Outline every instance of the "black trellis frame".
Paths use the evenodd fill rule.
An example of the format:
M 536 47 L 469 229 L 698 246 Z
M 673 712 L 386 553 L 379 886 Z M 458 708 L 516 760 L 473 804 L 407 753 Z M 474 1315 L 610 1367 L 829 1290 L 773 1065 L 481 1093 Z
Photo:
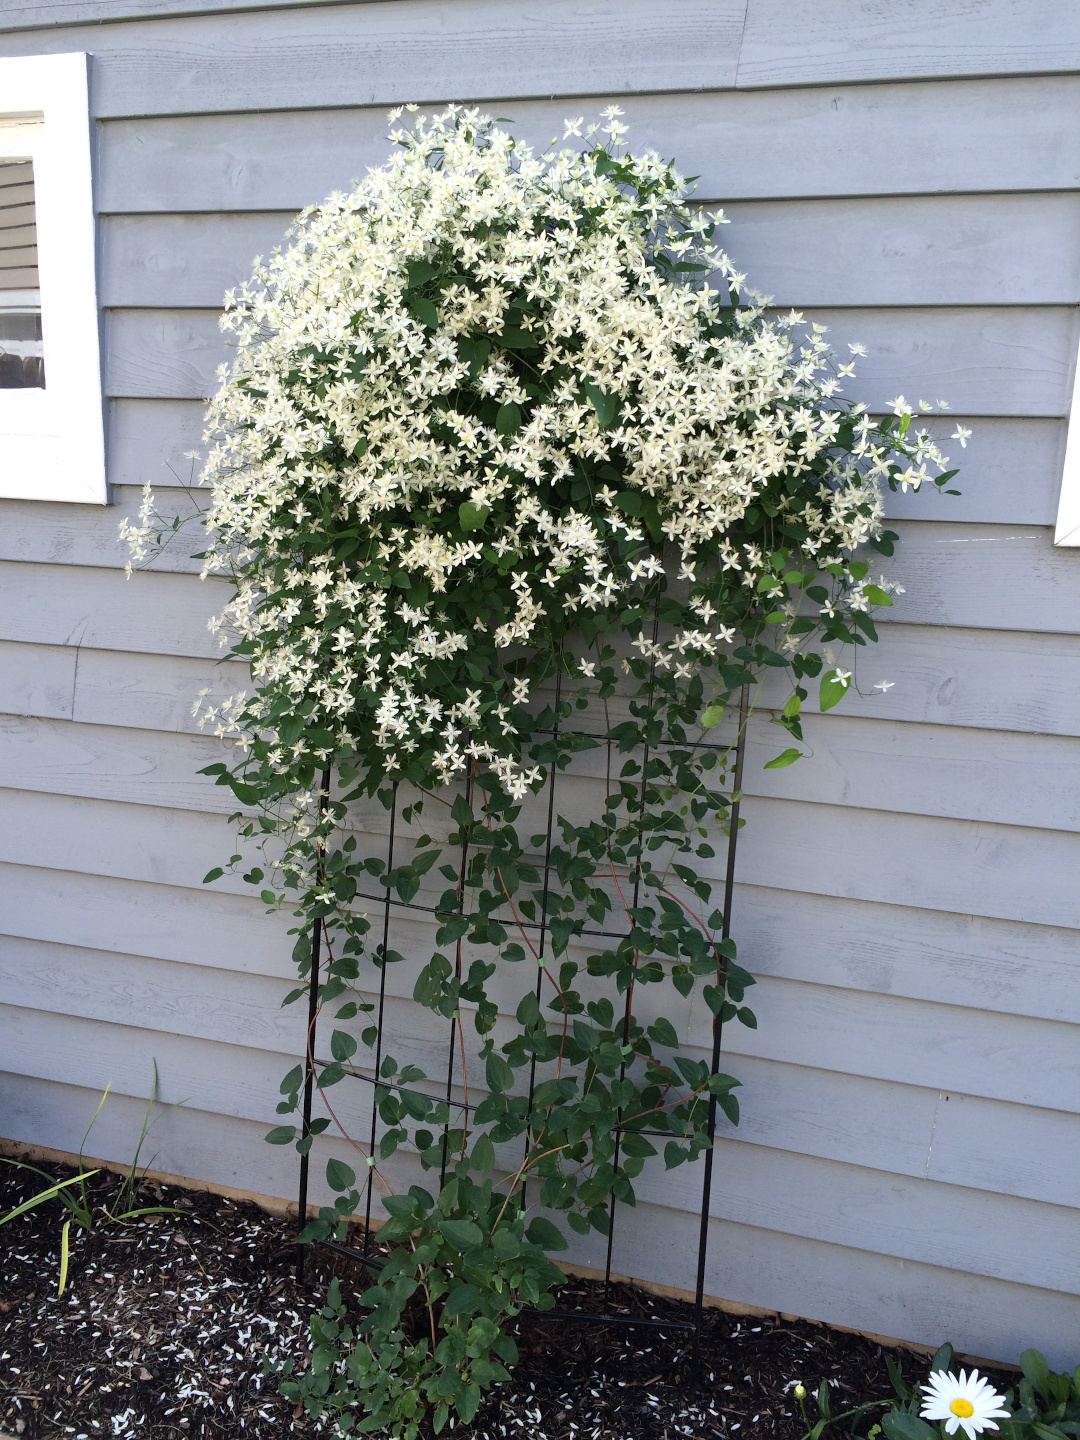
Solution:
M 603 1312 L 526 1309 L 523 1313 L 547 1319 L 693 1333 L 695 1351 L 701 1331 L 714 1163 L 717 1099 L 710 1091 L 707 1115 L 707 1135 L 711 1145 L 704 1153 L 696 1267 L 695 1316 L 692 1322 L 665 1321 L 609 1314 L 616 1204 L 612 1196 L 605 1260 Z M 729 810 L 722 915 L 722 940 L 730 937 L 733 894 L 750 690 L 744 685 L 740 697 Z M 303 1135 L 309 1135 L 317 1063 L 315 1055 L 321 956 L 322 920 L 312 922 L 303 1100 Z M 374 1167 L 367 1166 L 363 1251 L 327 1238 L 297 1244 L 297 1277 L 304 1281 L 307 1244 L 358 1262 L 373 1273 L 383 1267 L 383 1259 L 370 1253 Z M 547 903 L 557 767 L 553 760 L 549 768 L 543 899 L 539 922 L 517 921 L 519 928 L 538 931 L 538 1000 L 548 931 Z M 386 993 L 386 961 L 381 965 L 377 1009 L 378 1032 L 373 1076 L 345 1067 L 347 1076 L 390 1090 L 400 1088 L 395 1082 L 380 1078 Z M 392 913 L 399 910 L 435 915 L 436 907 L 393 898 L 389 886 L 384 896 L 356 894 L 382 906 L 382 951 L 388 953 Z M 464 1112 L 477 1107 L 452 1097 L 455 1052 L 461 1021 L 451 1018 L 447 1052 L 447 1081 L 443 1102 Z M 310 1148 L 299 1157 L 298 1223 L 301 1231 L 307 1222 Z M 385 872 L 393 870 L 398 806 L 397 785 L 393 786 Z M 721 1013 L 713 1017 L 711 1073 L 718 1071 L 722 1045 L 723 1019 Z M 457 905 L 463 909 L 468 837 L 463 837 Z M 578 934 L 588 937 L 622 939 L 623 933 L 584 928 Z M 331 785 L 331 771 L 322 774 L 320 809 L 325 809 Z M 443 1129 L 440 1189 L 445 1180 L 448 1123 Z M 369 1150 L 374 1153 L 377 1129 L 377 1107 L 373 1104 Z M 701 742 L 696 748 L 715 751 L 730 751 L 731 746 Z M 456 941 L 455 971 L 461 977 L 461 938 Z M 529 1094 L 531 1106 L 536 1066 L 535 1057 L 530 1068 Z M 584 738 L 604 740 L 607 736 L 575 731 Z M 616 1165 L 622 1126 L 616 1126 Z M 466 800 L 471 803 L 472 775 L 467 783 Z M 641 1130 L 636 1133 L 660 1135 L 658 1131 Z

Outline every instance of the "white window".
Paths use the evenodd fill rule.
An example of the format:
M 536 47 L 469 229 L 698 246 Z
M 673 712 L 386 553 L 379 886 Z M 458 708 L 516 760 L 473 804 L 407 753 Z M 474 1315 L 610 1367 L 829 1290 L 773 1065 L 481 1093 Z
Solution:
M 0 497 L 106 503 L 106 492 L 86 54 L 0 58 Z

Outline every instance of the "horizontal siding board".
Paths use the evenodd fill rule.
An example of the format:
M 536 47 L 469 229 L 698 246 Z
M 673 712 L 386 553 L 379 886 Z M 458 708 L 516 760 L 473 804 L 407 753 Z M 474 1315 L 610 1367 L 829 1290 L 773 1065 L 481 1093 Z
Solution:
M 117 1094 L 146 1099 L 150 1094 L 157 1065 L 157 1097 L 163 1105 L 189 1105 L 198 1110 L 247 1120 L 268 1121 L 273 1115 L 282 1075 L 289 1068 L 281 1055 L 252 1046 L 215 1043 L 132 1025 L 108 1023 L 0 1004 L 0 1033 L 4 1056 L 18 1056 L 22 1073 L 45 1079 L 87 1084 L 101 1093 L 108 1084 Z M 359 1086 L 339 1091 L 346 1115 L 357 1108 L 351 1101 Z M 302 1053 L 302 1034 L 298 1035 L 297 1056 Z
M 779 745 L 775 728 L 764 715 L 751 726 L 743 788 L 750 795 L 1056 830 L 1080 830 L 1080 747 L 1071 739 L 866 720 L 833 713 L 803 720 L 809 759 L 781 770 L 763 769 Z M 214 761 L 235 759 L 235 752 L 209 732 L 197 735 L 102 724 L 73 723 L 68 719 L 0 716 L 0 786 L 229 814 L 237 807 L 231 791 L 197 772 Z
M 36 0 L 29 5 L 20 0 L 0 0 L 0 32 L 16 29 L 41 29 L 47 26 L 67 26 L 83 23 L 99 24 L 134 19 L 158 19 L 165 16 L 213 14 L 253 8 L 253 0 L 191 0 Z M 266 10 L 281 6 L 296 8 L 306 5 L 342 4 L 346 0 L 257 0 L 258 8 Z
M 813 319 L 829 327 L 834 345 L 845 354 L 848 342 L 865 342 L 868 356 L 858 362 L 857 378 L 849 383 L 850 396 L 883 411 L 901 389 L 911 398 L 946 399 L 955 412 L 975 415 L 1060 416 L 1067 414 L 1077 337 L 1077 317 L 1073 309 L 1018 307 L 1009 310 L 977 308 L 815 311 Z M 217 390 L 216 370 L 232 354 L 218 329 L 217 311 L 133 309 L 109 312 L 105 389 L 113 397 L 194 399 L 207 397 Z
M 947 1264 L 966 1271 L 1069 1292 L 1080 1289 L 1080 1211 L 1067 1207 L 1053 1207 L 961 1187 L 946 1187 L 934 1181 L 904 1180 L 866 1169 L 801 1156 L 796 1164 L 790 1154 L 720 1139 L 715 1150 L 712 1214 L 741 1223 L 930 1263 Z M 672 1190 L 683 1190 L 681 1209 L 692 1210 L 690 1186 L 677 1173 L 669 1179 Z
M 932 519 L 951 522 L 1022 524 L 1052 526 L 1055 522 L 1064 453 L 1066 422 L 1056 419 L 962 417 L 952 413 L 934 427 L 945 439 L 959 420 L 974 431 L 965 449 L 947 441 L 944 447 L 962 473 L 954 484 L 962 493 L 936 501 L 916 492 L 885 492 L 885 515 L 891 519 Z M 202 443 L 204 407 L 201 401 L 121 398 L 112 401 L 110 479 L 114 487 L 153 485 L 156 489 L 191 485 L 198 479 L 199 466 L 187 452 L 207 450 Z
M 934 1005 L 924 1001 L 760 977 L 749 998 L 760 1023 L 757 1031 L 734 1025 L 725 1029 L 724 1048 L 726 1055 L 742 1055 L 970 1095 L 1075 1114 L 1080 1108 L 1080 1058 L 1077 1053 L 1077 1024 L 1029 1019 L 957 1006 Z M 704 1048 L 710 1030 L 705 1004 L 696 996 L 688 1041 Z
M 724 209 L 730 222 L 717 238 L 753 287 L 784 306 L 855 306 L 1073 304 L 1080 302 L 1080 194 L 1062 192 L 1045 194 L 954 195 L 737 203 Z M 103 217 L 101 303 L 109 307 L 216 307 L 227 290 L 249 278 L 255 255 L 266 257 L 284 238 L 294 216 L 289 211 L 212 214 L 123 214 Z
M 250 675 L 246 666 L 237 663 L 87 649 L 80 652 L 72 719 L 91 724 L 114 724 L 136 728 L 202 734 L 193 710 L 201 691 L 206 690 L 206 703 L 215 705 L 240 691 L 251 692 Z
M 843 1242 L 926 1263 L 948 1263 L 972 1272 L 1064 1290 L 1080 1286 L 1080 1210 L 910 1178 L 723 1139 L 718 1142 L 711 1211 L 716 1216 L 834 1243 Z M 111 1077 L 120 1093 L 138 1097 L 142 1075 L 157 1063 L 161 1101 L 250 1120 L 273 1114 L 282 1057 L 251 1047 L 220 1044 L 0 1005 L 0 1027 L 7 1055 L 15 1051 L 29 1058 L 24 1072 L 42 1079 L 104 1087 Z M 653 1163 L 634 1186 L 644 1200 L 677 1199 L 690 1210 L 691 1174 L 667 1175 Z M 345 1083 L 335 1091 L 334 1106 L 348 1131 L 364 1120 L 366 1087 Z
M 814 1068 L 730 1054 L 722 1064 L 741 1081 L 739 1129 L 720 1124 L 728 1140 L 918 1177 L 1070 1206 L 1076 1199 L 1069 1157 L 1080 1136 L 1080 1117 L 1062 1112 L 1016 1105 Z M 291 1057 L 301 1045 L 302 1017 L 298 1009 L 281 1010 L 282 982 L 225 970 L 26 940 L 7 939 L 0 949 L 0 1004 L 170 1033 L 231 1046 L 241 1034 L 247 1046 Z
M 267 1125 L 180 1105 L 174 1108 L 155 1107 L 153 1127 L 141 1158 L 154 1172 L 192 1180 L 194 1186 L 217 1185 L 296 1202 L 297 1176 L 295 1150 L 264 1143 Z M 5 1139 L 77 1154 L 102 1094 L 89 1087 L 9 1073 L 0 1072 L 0 1105 Z M 130 1166 L 146 1113 L 146 1100 L 111 1092 L 84 1151 L 89 1166 L 100 1160 Z M 328 1203 L 332 1198 L 323 1178 L 325 1159 L 334 1154 L 348 1164 L 351 1152 L 344 1140 L 320 1139 L 320 1164 L 310 1167 L 311 1204 Z
M 867 6 L 852 0 L 833 8 L 826 19 L 816 5 L 778 0 L 744 0 L 731 8 L 731 20 L 744 13 L 741 35 L 731 41 L 739 62 L 735 82 L 740 86 L 827 83 L 898 78 L 1053 72 L 1080 69 L 1080 26 L 1070 8 L 1048 0 L 999 0 L 964 10 L 932 0 Z M 40 0 L 31 6 L 20 0 L 0 2 L 0 31 L 190 15 L 218 15 L 233 11 L 320 8 L 320 0 L 242 0 L 134 0 Z M 363 9 L 350 5 L 354 33 L 369 28 Z M 410 10 L 424 10 L 395 0 L 403 26 Z M 919 46 L 909 44 L 912 33 L 919 33 Z M 386 11 L 386 4 L 371 9 Z
M 153 25 L 133 23 L 0 34 L 0 49 L 8 55 L 85 49 L 95 51 L 92 97 L 95 115 L 150 114 L 164 111 L 247 110 L 269 106 L 383 105 L 410 100 L 506 97 L 510 75 L 513 94 L 542 95 L 714 88 L 734 85 L 745 0 L 681 0 L 660 10 L 648 0 L 592 0 L 585 12 L 578 0 L 548 0 L 538 9 L 520 0 L 461 0 L 449 6 L 432 0 L 349 7 L 297 8 L 157 20 Z M 588 26 L 589 44 L 582 45 L 582 26 Z
M 853 717 L 840 712 L 803 718 L 807 759 L 780 770 L 762 768 L 782 747 L 777 728 L 764 718 L 750 729 L 743 788 L 746 793 L 921 814 L 1059 830 L 1080 830 L 1080 744 L 1071 738 L 1022 735 L 945 726 L 915 725 Z
M 899 391 L 914 399 L 946 400 L 954 411 L 972 415 L 1065 416 L 1068 412 L 1077 342 L 1076 310 L 1028 308 L 913 309 L 886 311 L 834 310 L 816 306 L 812 319 L 828 327 L 834 348 L 843 353 L 850 342 L 864 342 L 868 356 L 856 360 L 856 375 L 844 392 L 875 410 L 887 409 Z
M 723 1220 L 711 1221 L 705 1294 L 810 1317 L 933 1345 L 947 1332 L 961 1352 L 986 1354 L 1013 1364 L 1025 1347 L 1036 1343 L 1055 1368 L 1065 1368 L 1075 1359 L 1073 1339 L 1080 1321 L 1080 1301 L 1061 1292 L 1005 1282 L 942 1266 L 932 1266 Z M 293 1199 L 295 1189 L 295 1155 L 261 1140 L 266 1127 L 181 1107 L 157 1115 L 154 1131 L 154 1166 L 167 1173 Z M 693 1290 L 697 1237 L 697 1218 L 670 1208 L 644 1205 L 620 1216 L 614 1261 L 627 1276 Z M 18 1140 L 75 1152 L 100 1096 L 91 1089 L 7 1074 L 0 1078 L 7 1132 Z M 137 1140 L 145 1107 L 138 1101 L 117 1095 L 103 1111 L 93 1131 L 98 1149 L 86 1152 L 127 1165 Z M 603 1266 L 602 1237 L 572 1238 L 571 1258 L 578 1263 Z M 333 1153 L 348 1161 L 345 1147 L 320 1139 L 319 1161 Z M 321 1163 L 312 1167 L 313 1202 L 322 1202 Z
M 191 452 L 207 453 L 203 442 L 205 403 L 197 400 L 153 400 L 120 398 L 110 401 L 108 477 L 112 486 L 143 486 L 149 482 L 155 489 L 198 484 L 201 462 L 191 459 Z M 1047 523 L 1052 523 L 1056 510 L 1056 480 L 1054 487 L 1054 509 Z M 1009 520 L 1019 520 L 1020 515 L 1008 515 Z
M 961 1007 L 976 1005 L 988 1013 L 1028 1016 L 1075 1024 L 1080 1016 L 1080 962 L 1075 931 L 1059 927 L 995 920 L 976 915 L 919 909 L 909 905 L 846 899 L 744 883 L 735 885 L 732 928 L 739 947 L 739 960 L 754 973 L 884 995 L 888 994 Z
M 126 566 L 132 556 L 128 544 L 119 537 L 119 525 L 122 520 L 137 524 L 144 493 L 140 488 L 112 485 L 109 506 L 66 504 L 59 511 L 43 507 L 40 501 L 0 499 L 0 560 L 30 561 L 38 563 L 116 568 Z M 199 574 L 202 562 L 191 555 L 206 548 L 205 532 L 194 522 L 170 537 L 165 549 L 153 562 L 155 573 L 174 572 Z M 209 502 L 209 492 L 195 498 L 182 488 L 172 487 L 163 490 L 155 505 L 156 513 L 164 520 L 192 517 Z
M 1059 419 L 961 417 L 950 414 L 948 425 L 939 421 L 934 428 L 941 446 L 961 473 L 950 483 L 961 494 L 942 497 L 939 505 L 916 491 L 885 491 L 885 515 L 888 520 L 927 519 L 972 523 L 1052 526 L 1056 520 L 1067 424 Z M 964 449 L 949 437 L 953 423 L 963 423 L 973 432 Z
M 68 719 L 72 718 L 77 664 L 77 651 L 73 648 L 54 646 L 32 646 L 0 641 L 0 713 Z
M 79 946 L 66 946 L 9 938 L 0 950 L 0 1003 L 22 1009 L 106 1022 L 231 1046 L 241 1037 L 245 1046 L 290 1057 L 302 1052 L 306 1014 L 299 1004 L 282 1009 L 284 986 L 280 980 L 192 962 L 182 964 L 130 954 L 116 954 Z
M 729 223 L 716 238 L 754 287 L 779 304 L 800 307 L 820 306 L 1042 304 L 1075 303 L 1080 297 L 1080 250 L 1075 241 L 1080 222 L 1080 195 L 1065 191 L 1054 193 L 900 196 L 738 202 L 724 207 Z
M 925 1173 L 928 1179 L 953 1179 L 977 1189 L 996 1190 L 1076 1207 L 1075 1162 L 1079 1116 L 1056 1111 L 1009 1106 L 959 1094 L 941 1095 L 937 1110 L 931 1150 Z M 1009 1178 L 1002 1185 L 999 1180 L 1006 1170 Z
M 1080 1013 L 1080 976 L 1074 932 L 911 908 L 821 897 L 742 884 L 736 887 L 734 915 L 741 960 L 756 974 L 963 1007 L 977 1003 L 987 1012 L 1073 1022 Z M 287 916 L 268 915 L 253 895 L 85 874 L 12 863 L 0 866 L 0 909 L 8 935 L 270 976 L 284 986 L 294 977 Z M 431 934 L 408 923 L 403 928 L 419 947 Z
M 109 312 L 106 327 L 105 387 L 110 396 L 187 399 L 206 398 L 217 392 L 217 368 L 231 359 L 231 349 L 219 331 L 217 311 L 125 310 Z
M 206 625 L 228 597 L 225 582 L 216 580 L 201 582 L 192 575 L 134 573 L 129 580 L 121 569 L 0 562 L 0 639 L 42 642 L 48 644 L 143 651 L 155 654 L 216 658 L 222 650 Z
M 774 877 L 783 888 L 1013 920 L 1080 928 L 1080 893 L 1062 878 L 1076 874 L 1080 858 L 1080 835 L 974 822 L 937 819 L 754 797 L 745 803 L 747 825 L 740 837 L 737 874 L 742 881 L 761 884 Z
M 739 85 L 797 85 L 835 81 L 1050 71 L 1080 68 L 1080 19 L 1074 9 L 1051 0 L 997 0 L 976 5 L 957 5 L 935 0 L 884 0 L 867 6 L 864 0 L 841 0 L 825 10 L 807 0 L 748 0 L 738 75 Z
M 268 914 L 252 892 L 240 896 L 209 887 L 199 889 L 105 876 L 79 874 L 37 866 L 0 863 L 0 910 L 6 935 L 20 939 L 195 964 L 243 974 L 271 977 L 283 998 L 296 973 L 291 957 L 294 940 L 287 935 L 291 918 Z
M 211 735 L 189 735 L 0 716 L 0 785 L 17 785 L 56 794 L 76 795 L 163 806 L 167 808 L 216 812 L 227 815 L 235 812 L 237 801 L 230 790 L 197 773 L 207 764 L 235 758 L 227 747 Z
M 650 145 L 676 160 L 682 174 L 699 176 L 695 195 L 713 201 L 907 194 L 1074 190 L 1080 181 L 1080 77 L 1070 76 L 758 91 L 605 96 L 596 82 L 582 98 L 507 102 L 507 80 L 499 75 L 501 103 L 490 109 L 513 118 L 515 135 L 542 148 L 562 132 L 564 115 L 596 115 L 609 98 L 622 102 L 634 149 Z M 129 114 L 101 127 L 99 208 L 104 211 L 295 211 L 347 186 L 391 155 L 384 108 L 290 110 L 296 99 L 262 84 L 253 113 L 245 114 L 232 85 L 216 88 L 197 103 L 178 102 L 176 91 L 154 80 L 154 66 L 146 66 L 145 83 L 121 99 Z M 165 108 L 230 112 L 158 117 L 152 113 Z M 327 105 L 329 96 L 322 90 L 312 104 Z M 872 163 L 887 154 L 888 165 Z
M 900 537 L 895 556 L 881 562 L 880 569 L 903 585 L 906 593 L 895 597 L 893 607 L 881 617 L 886 623 L 933 624 L 975 628 L 1059 631 L 1074 635 L 1080 625 L 1080 553 L 1053 545 L 1053 533 L 1044 527 L 947 525 L 929 520 L 898 523 Z
M 888 623 L 882 625 L 879 645 L 859 651 L 858 675 L 863 694 L 848 692 L 842 701 L 844 714 L 996 729 L 1071 735 L 1080 734 L 1080 716 L 1074 696 L 1080 698 L 1080 636 L 925 625 Z M 781 707 L 790 689 L 789 682 L 768 677 L 763 689 L 761 702 Z M 884 694 L 872 691 L 873 684 L 881 677 L 893 680 L 895 686 Z M 813 695 L 808 708 L 816 708 Z
M 158 214 L 112 215 L 101 217 L 102 258 L 99 297 L 104 307 L 219 307 L 227 290 L 250 278 L 255 256 L 268 258 L 274 247 L 281 244 L 294 218 L 292 211 L 215 214 Z

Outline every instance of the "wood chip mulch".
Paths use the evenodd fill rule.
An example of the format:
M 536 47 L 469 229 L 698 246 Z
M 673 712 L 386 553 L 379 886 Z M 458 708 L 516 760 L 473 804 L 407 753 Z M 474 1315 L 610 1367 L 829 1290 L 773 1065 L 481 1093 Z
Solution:
M 364 1272 L 350 1262 L 313 1251 L 305 1287 L 295 1277 L 294 1223 L 209 1193 L 144 1184 L 138 1204 L 166 1204 L 181 1213 L 101 1226 L 91 1235 L 73 1228 L 71 1262 L 65 1294 L 57 1296 L 62 1210 L 56 1200 L 0 1228 L 0 1428 L 26 1440 L 61 1436 L 84 1440 L 272 1440 L 333 1435 L 332 1426 L 312 1424 L 279 1397 L 263 1363 L 306 1356 L 308 1317 L 335 1269 L 345 1289 Z M 697 1348 L 687 1331 L 521 1318 L 516 1333 L 522 1356 L 510 1383 L 494 1390 L 470 1428 L 444 1429 L 458 1440 L 741 1440 L 751 1436 L 798 1440 L 804 1432 L 790 1391 L 800 1379 L 809 1390 L 828 1380 L 835 1412 L 890 1393 L 883 1347 L 868 1339 L 807 1322 L 741 1317 L 707 1309 Z M 607 1312 L 674 1323 L 693 1319 L 693 1306 L 614 1284 Z M 570 1279 L 557 1297 L 559 1310 L 603 1310 L 603 1285 Z M 37 1177 L 0 1165 L 0 1214 L 44 1185 Z M 118 1181 L 101 1173 L 89 1182 L 98 1201 L 106 1204 Z M 922 1378 L 925 1360 L 897 1350 L 909 1378 Z M 848 1434 L 847 1427 L 832 1427 L 826 1440 Z M 58 1179 L 72 1172 L 49 1166 Z

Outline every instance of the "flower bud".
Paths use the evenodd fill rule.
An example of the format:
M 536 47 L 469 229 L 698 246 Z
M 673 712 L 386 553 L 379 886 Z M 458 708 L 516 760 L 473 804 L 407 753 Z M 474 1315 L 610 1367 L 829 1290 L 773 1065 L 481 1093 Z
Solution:
M 797 1383 L 794 1389 L 795 1398 L 800 1401 L 805 1399 L 807 1393 L 805 1388 L 801 1383 Z

